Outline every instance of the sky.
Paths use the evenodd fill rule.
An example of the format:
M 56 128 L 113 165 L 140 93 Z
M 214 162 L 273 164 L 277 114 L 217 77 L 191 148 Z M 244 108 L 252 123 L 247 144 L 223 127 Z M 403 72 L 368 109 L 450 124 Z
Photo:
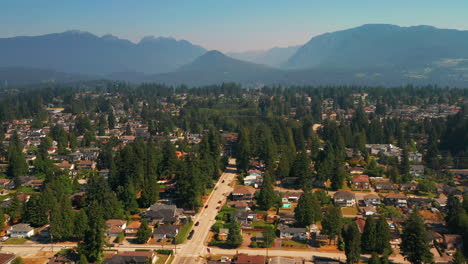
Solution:
M 304 44 L 312 37 L 323 33 L 336 31 L 371 23 L 395 24 L 400 26 L 427 25 L 464 30 L 468 30 L 468 0 L 286 0 L 39 0 L 0 0 L 0 37 L 8 37 L 24 35 L 40 35 L 71 30 L 82 30 L 98 35 L 110 34 L 136 42 L 145 36 L 161 36 L 187 40 L 210 50 L 215 49 L 224 52 L 235 52 L 251 50 L 261 50 L 270 48 Z

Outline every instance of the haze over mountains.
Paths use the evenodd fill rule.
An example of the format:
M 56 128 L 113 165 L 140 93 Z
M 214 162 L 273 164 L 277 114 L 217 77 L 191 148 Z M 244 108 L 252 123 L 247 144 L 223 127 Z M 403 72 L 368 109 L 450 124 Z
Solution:
M 31 71 L 24 68 L 36 68 L 35 78 L 25 78 L 31 81 L 51 81 L 50 76 L 55 76 L 56 81 L 97 78 L 113 79 L 136 82 L 151 81 L 173 84 L 201 85 L 225 82 L 237 82 L 250 85 L 269 84 L 323 85 L 342 84 L 379 85 L 388 86 L 410 84 L 422 85 L 433 84 L 455 86 L 468 86 L 468 31 L 441 29 L 428 26 L 403 27 L 382 24 L 371 24 L 346 30 L 323 34 L 315 37 L 302 46 L 279 48 L 256 52 L 229 53 L 230 57 L 216 51 L 207 51 L 203 48 L 184 40 L 147 37 L 136 44 L 110 35 L 99 37 L 86 32 L 73 31 L 34 37 L 20 37 L 0 39 L 0 67 L 13 67 L 27 75 Z M 0 71 L 0 80 L 7 79 L 10 84 L 24 83 L 24 80 L 16 82 L 11 76 L 21 76 L 21 74 L 11 74 L 12 68 L 8 77 Z M 36 69 L 52 70 L 42 80 Z M 79 74 L 72 77 L 70 73 Z M 62 78 L 58 72 L 63 72 Z

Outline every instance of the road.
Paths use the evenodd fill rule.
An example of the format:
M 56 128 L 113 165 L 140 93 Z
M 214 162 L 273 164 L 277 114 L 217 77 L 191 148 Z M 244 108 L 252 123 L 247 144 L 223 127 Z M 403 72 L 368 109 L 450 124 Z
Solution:
M 215 223 L 215 218 L 219 210 L 215 208 L 220 207 L 225 203 L 228 195 L 233 191 L 231 184 L 237 175 L 237 171 L 235 163 L 235 159 L 230 159 L 229 164 L 225 172 L 220 177 L 213 190 L 201 211 L 196 216 L 194 222 L 199 222 L 199 226 L 194 226 L 194 236 L 184 244 L 179 251 L 176 252 L 174 261 L 171 263 L 178 264 L 187 264 L 200 263 L 201 259 L 200 257 L 207 253 L 205 242 L 207 239 L 211 226 Z M 221 201 L 221 203 L 217 202 Z

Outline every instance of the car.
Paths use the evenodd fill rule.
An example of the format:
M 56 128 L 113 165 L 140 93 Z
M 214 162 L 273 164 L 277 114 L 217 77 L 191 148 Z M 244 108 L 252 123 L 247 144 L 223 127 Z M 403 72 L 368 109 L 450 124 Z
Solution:
M 193 229 L 189 234 L 187 238 L 189 240 L 192 238 L 195 231 Z
M 226 182 L 224 181 L 226 180 L 222 180 L 222 183 Z
M 221 204 L 222 203 L 221 199 L 219 202 L 218 200 L 218 204 Z
M 206 204 L 204 208 L 208 208 L 208 204 L 207 206 Z
M 219 209 L 221 207 L 217 206 L 216 209 Z
M 3 236 L 1 240 L 3 242 L 9 239 L 9 237 L 7 236 Z
M 215 187 L 214 190 L 217 190 L 217 187 Z
M 195 226 L 200 226 L 198 225 L 200 224 L 198 220 L 195 224 Z

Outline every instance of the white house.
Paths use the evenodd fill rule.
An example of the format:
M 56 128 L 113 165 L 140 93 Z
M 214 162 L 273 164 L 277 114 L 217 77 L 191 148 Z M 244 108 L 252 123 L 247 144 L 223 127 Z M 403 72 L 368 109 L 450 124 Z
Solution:
M 29 225 L 30 224 L 26 224 L 20 223 L 22 224 L 17 224 L 12 226 L 7 230 L 7 234 L 11 235 L 10 236 L 10 237 L 23 238 L 28 238 L 33 236 L 34 234 L 34 228 Z

